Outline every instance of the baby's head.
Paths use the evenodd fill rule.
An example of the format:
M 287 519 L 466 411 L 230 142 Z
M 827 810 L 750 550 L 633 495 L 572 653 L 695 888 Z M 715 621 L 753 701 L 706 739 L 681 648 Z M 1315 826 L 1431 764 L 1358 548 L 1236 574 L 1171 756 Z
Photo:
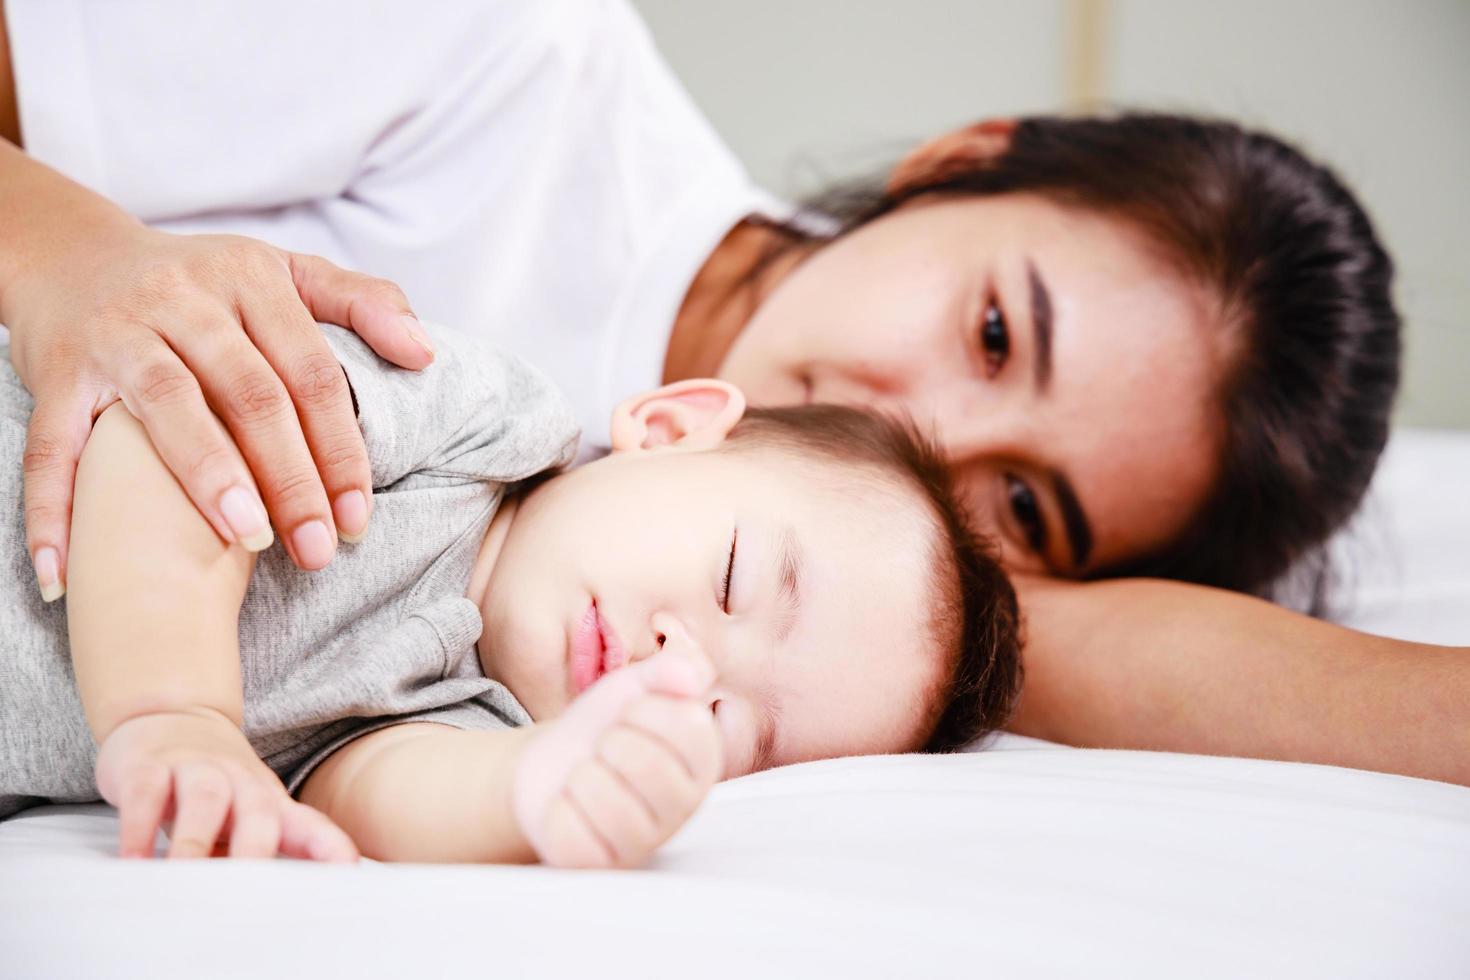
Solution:
M 739 390 L 716 380 L 672 384 L 624 403 L 614 415 L 610 456 L 550 479 L 529 492 L 489 539 L 498 552 L 483 603 L 486 627 L 479 646 L 485 670 L 506 684 L 537 721 L 554 717 L 603 672 L 652 655 L 670 630 L 681 629 L 708 654 L 719 675 L 709 697 L 726 742 L 727 776 L 811 758 L 955 748 L 1004 722 L 1020 679 L 1017 601 L 1007 577 L 962 519 L 943 462 L 931 445 L 905 424 L 849 408 L 821 406 L 747 411 Z

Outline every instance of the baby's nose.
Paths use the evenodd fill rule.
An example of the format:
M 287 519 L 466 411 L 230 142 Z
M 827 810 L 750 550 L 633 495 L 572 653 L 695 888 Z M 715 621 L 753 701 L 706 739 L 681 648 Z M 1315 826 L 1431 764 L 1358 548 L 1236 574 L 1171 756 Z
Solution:
M 670 613 L 660 612 L 650 617 L 650 644 L 652 648 L 649 655 L 662 652 L 691 660 L 703 674 L 707 674 L 711 684 L 717 671 L 705 648 L 691 634 L 679 618 Z

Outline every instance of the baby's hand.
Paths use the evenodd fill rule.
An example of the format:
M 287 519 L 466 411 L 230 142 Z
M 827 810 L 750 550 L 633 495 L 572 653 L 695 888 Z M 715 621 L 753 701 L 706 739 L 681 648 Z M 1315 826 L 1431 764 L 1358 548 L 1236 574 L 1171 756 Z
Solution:
M 228 856 L 266 858 L 280 854 L 326 861 L 354 861 L 359 854 L 350 839 L 323 814 L 292 799 L 274 773 L 260 761 L 239 728 L 219 713 L 204 710 L 151 713 L 124 721 L 107 736 L 100 749 L 95 773 L 102 797 L 119 809 L 121 856 L 152 857 L 157 829 L 171 821 L 169 858 L 207 857 L 228 843 Z
M 563 716 L 545 725 L 527 745 L 517 767 L 512 797 L 515 815 L 524 835 L 543 862 L 551 865 L 584 868 L 629 867 L 640 864 L 690 817 L 722 772 L 722 748 L 718 728 L 704 696 L 714 681 L 714 669 L 704 654 L 681 630 L 668 633 L 663 647 L 655 656 L 608 674 L 574 701 Z

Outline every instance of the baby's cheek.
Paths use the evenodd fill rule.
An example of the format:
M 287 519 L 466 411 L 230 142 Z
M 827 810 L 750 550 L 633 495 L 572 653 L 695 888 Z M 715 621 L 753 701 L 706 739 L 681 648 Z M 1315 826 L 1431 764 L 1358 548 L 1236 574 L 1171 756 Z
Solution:
M 724 761 L 723 780 L 732 779 L 752 773 L 755 769 L 756 741 L 753 719 L 746 717 L 749 713 L 738 706 L 732 705 L 725 699 L 716 703 L 713 710 L 721 738 Z

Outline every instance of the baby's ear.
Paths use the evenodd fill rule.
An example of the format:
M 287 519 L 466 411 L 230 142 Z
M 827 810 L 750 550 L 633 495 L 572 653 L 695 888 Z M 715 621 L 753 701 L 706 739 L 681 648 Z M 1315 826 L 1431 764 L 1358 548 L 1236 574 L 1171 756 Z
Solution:
M 698 450 L 711 449 L 721 444 L 744 415 L 746 404 L 743 392 L 726 382 L 714 379 L 694 379 L 674 383 L 630 398 L 614 409 L 611 427 L 611 447 L 614 452 L 651 449 L 668 446 Z

